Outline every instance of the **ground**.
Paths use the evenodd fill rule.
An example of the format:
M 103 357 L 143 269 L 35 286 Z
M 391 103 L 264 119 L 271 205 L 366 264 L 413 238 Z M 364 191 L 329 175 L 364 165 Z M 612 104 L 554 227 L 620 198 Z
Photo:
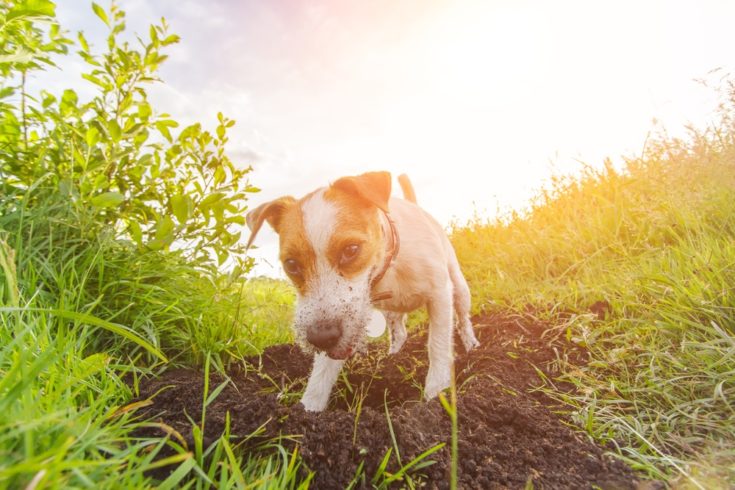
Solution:
M 412 333 L 400 353 L 389 357 L 385 341 L 372 343 L 367 353 L 350 361 L 333 393 L 329 408 L 323 413 L 306 413 L 298 403 L 298 393 L 303 387 L 312 362 L 293 344 L 268 347 L 260 357 L 250 358 L 244 368 L 228 373 L 231 380 L 206 410 L 206 443 L 215 440 L 224 428 L 228 411 L 231 418 L 231 433 L 242 438 L 264 425 L 262 436 L 245 441 L 244 448 L 253 448 L 264 439 L 286 434 L 285 446 L 297 444 L 306 466 L 314 472 L 312 488 L 344 488 L 352 482 L 357 488 L 384 482 L 419 455 L 441 443 L 447 444 L 413 465 L 393 486 L 404 487 L 410 481 L 431 488 L 448 488 L 450 466 L 450 418 L 438 400 L 421 401 L 421 387 L 427 370 L 426 333 L 420 328 Z M 608 454 L 611 448 L 598 447 L 585 433 L 572 427 L 558 404 L 535 387 L 541 384 L 541 375 L 553 379 L 561 356 L 579 364 L 586 361 L 586 351 L 567 343 L 561 330 L 551 328 L 530 314 L 503 314 L 474 317 L 475 329 L 482 346 L 466 355 L 458 341 L 456 365 L 459 421 L 459 488 L 582 488 L 629 489 L 640 484 L 628 466 Z M 203 392 L 203 373 L 191 370 L 169 370 L 159 377 L 141 381 L 140 399 L 152 398 L 153 403 L 141 413 L 171 426 L 186 438 L 191 432 L 191 420 L 201 420 Z M 390 449 L 390 461 L 384 473 L 377 469 Z M 226 378 L 212 374 L 210 392 Z M 556 389 L 573 389 L 557 383 Z

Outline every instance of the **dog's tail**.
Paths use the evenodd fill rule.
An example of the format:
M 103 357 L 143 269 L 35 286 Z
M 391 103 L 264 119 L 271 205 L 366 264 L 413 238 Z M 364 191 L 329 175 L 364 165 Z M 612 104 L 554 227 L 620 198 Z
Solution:
M 406 174 L 402 174 L 398 176 L 398 181 L 401 187 L 404 197 L 406 200 L 415 204 L 417 203 L 415 192 L 410 180 Z

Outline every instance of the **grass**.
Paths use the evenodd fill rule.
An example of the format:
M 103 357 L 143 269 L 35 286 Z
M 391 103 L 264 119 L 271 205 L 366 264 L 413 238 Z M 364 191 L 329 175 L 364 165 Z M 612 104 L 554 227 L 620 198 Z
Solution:
M 439 443 L 429 448 L 406 463 L 401 460 L 400 450 L 391 420 L 386 392 L 384 396 L 384 408 L 387 425 L 391 437 L 392 447 L 388 448 L 370 481 L 370 485 L 374 488 L 379 489 L 391 488 L 399 483 L 401 488 L 413 489 L 425 486 L 424 476 L 421 470 L 436 463 L 428 457 L 445 447 L 445 443 Z M 354 477 L 347 487 L 349 489 L 367 485 L 367 476 L 364 471 L 364 463 L 358 467 Z M 395 459 L 397 469 L 393 472 L 388 471 L 388 464 Z M 357 420 L 361 406 L 360 402 L 355 415 Z M 450 488 L 456 488 L 456 483 Z
M 261 352 L 265 346 L 293 342 L 293 336 L 290 328 L 296 294 L 293 286 L 284 281 L 262 277 L 253 279 L 242 285 L 240 302 L 243 313 L 244 325 L 250 344 L 246 354 L 255 354 Z
M 558 322 L 571 340 L 588 348 L 591 360 L 587 366 L 566 365 L 564 379 L 579 388 L 574 394 L 555 394 L 570 405 L 574 420 L 599 441 L 617 444 L 619 455 L 644 474 L 691 488 L 723 488 L 735 483 L 735 311 L 735 128 L 726 111 L 719 125 L 702 132 L 693 131 L 687 141 L 663 139 L 649 145 L 644 155 L 627 159 L 624 170 L 616 170 L 609 162 L 602 171 L 587 169 L 579 179 L 557 179 L 526 211 L 491 221 L 476 220 L 463 227 L 454 227 L 452 238 L 472 289 L 476 309 L 521 309 L 531 307 L 537 314 Z M 589 307 L 602 300 L 611 308 L 603 321 L 590 312 Z
M 2 374 L 0 406 L 0 485 L 10 487 L 23 487 L 32 481 L 34 488 L 89 484 L 110 485 L 117 481 L 115 476 L 133 460 L 141 464 L 120 476 L 120 481 L 133 486 L 145 481 L 142 473 L 148 467 L 143 453 L 148 444 L 142 441 L 126 441 L 128 432 L 134 425 L 129 414 L 114 417 L 115 409 L 130 396 L 130 391 L 121 380 L 123 374 L 135 368 L 131 365 L 122 368 L 113 361 L 113 354 L 85 352 L 94 332 L 87 326 L 39 310 L 0 312 L 0 370 Z
M 200 271 L 173 255 L 136 253 L 127 244 L 105 234 L 90 236 L 84 232 L 89 217 L 51 196 L 31 209 L 20 209 L 0 215 L 0 410 L 0 488 L 180 488 L 306 488 L 298 453 L 286 453 L 275 440 L 262 453 L 245 458 L 225 430 L 209 448 L 202 445 L 205 425 L 192 424 L 195 447 L 187 449 L 176 437 L 150 438 L 135 436 L 135 430 L 150 422 L 137 419 L 131 399 L 137 396 L 135 379 L 169 365 L 211 364 L 219 369 L 261 348 L 264 342 L 286 341 L 289 337 L 287 323 L 271 311 L 273 324 L 266 324 L 267 314 L 253 314 L 265 295 L 280 292 L 284 306 L 291 300 L 289 288 L 262 280 L 241 285 L 225 274 L 213 275 Z M 155 481 L 148 472 L 165 465 L 173 470 L 163 481 Z M 175 449 L 173 456 L 157 457 L 165 446 Z M 215 386 L 202 402 L 209 403 L 218 392 Z

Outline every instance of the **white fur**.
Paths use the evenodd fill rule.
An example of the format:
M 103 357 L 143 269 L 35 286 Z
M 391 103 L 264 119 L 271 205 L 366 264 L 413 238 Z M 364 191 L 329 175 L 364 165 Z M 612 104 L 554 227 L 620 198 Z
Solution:
M 400 351 L 407 337 L 407 332 L 405 326 L 406 315 L 403 313 L 399 313 L 388 311 L 384 311 L 383 314 L 390 331 L 390 344 L 389 353 L 394 354 Z
M 303 396 L 301 402 L 306 410 L 311 411 L 321 411 L 325 409 L 333 386 L 345 361 L 343 360 L 333 360 L 323 353 L 319 353 L 314 356 L 313 369 Z
M 364 341 L 364 330 L 370 319 L 373 309 L 370 302 L 369 270 L 351 279 L 344 278 L 327 260 L 327 247 L 336 227 L 338 208 L 332 203 L 324 199 L 324 189 L 320 189 L 302 204 L 302 214 L 305 232 L 308 240 L 316 255 L 316 273 L 308 287 L 308 293 L 299 296 L 296 307 L 294 326 L 297 340 L 306 351 L 314 351 L 313 347 L 306 341 L 306 331 L 324 321 L 338 321 L 342 327 L 342 337 L 333 350 L 341 353 L 348 349 L 353 352 L 360 349 Z
M 324 188 L 318 190 L 301 205 L 304 228 L 309 241 L 315 252 L 318 260 L 325 261 L 325 255 L 329 240 L 336 229 L 338 209 L 335 204 L 324 199 Z
M 393 295 L 390 299 L 379 302 L 376 307 L 383 310 L 391 333 L 391 353 L 398 352 L 406 340 L 405 313 L 426 305 L 430 318 L 428 349 L 429 353 L 429 368 L 425 382 L 425 399 L 431 399 L 450 385 L 453 359 L 453 312 L 456 312 L 460 336 L 467 351 L 480 344 L 475 337 L 469 317 L 470 303 L 469 289 L 459 267 L 455 253 L 442 227 L 427 213 L 413 203 L 392 197 L 389 204 L 390 212 L 401 240 L 401 248 L 393 264 L 375 288 L 375 292 L 391 291 Z M 295 321 L 296 335 L 301 344 L 308 347 L 305 337 L 306 328 L 318 322 L 337 317 L 342 319 L 343 336 L 336 349 L 361 345 L 371 309 L 369 279 L 369 270 L 352 280 L 345 279 L 328 264 L 325 251 L 338 219 L 337 207 L 323 198 L 324 190 L 319 190 L 302 205 L 304 224 L 307 236 L 317 256 L 317 277 L 306 295 L 299 297 Z M 321 352 L 314 356 L 314 365 L 302 401 L 306 410 L 321 411 L 326 407 L 332 387 L 344 362 L 332 359 Z M 386 222 L 383 228 L 389 233 Z
M 368 271 L 351 280 L 343 278 L 334 269 L 324 269 L 314 282 L 310 285 L 308 294 L 299 296 L 296 307 L 294 325 L 296 337 L 300 344 L 308 350 L 314 350 L 305 340 L 307 329 L 325 321 L 338 320 L 342 326 L 342 337 L 335 349 L 342 350 L 351 347 L 353 351 L 358 349 L 364 341 L 363 335 L 365 327 L 370 320 L 371 310 Z
M 452 328 L 453 324 L 452 311 L 452 286 L 450 281 L 446 280 L 444 287 L 438 289 L 428 301 L 428 308 L 430 320 L 428 344 L 429 366 L 425 383 L 424 395 L 427 400 L 434 398 L 444 389 L 450 386 L 451 378 L 451 368 L 453 361 L 453 333 Z

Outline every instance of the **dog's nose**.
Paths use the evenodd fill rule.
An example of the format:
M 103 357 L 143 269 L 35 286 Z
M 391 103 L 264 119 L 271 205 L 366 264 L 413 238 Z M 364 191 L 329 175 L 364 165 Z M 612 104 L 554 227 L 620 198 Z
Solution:
M 316 347 L 321 350 L 328 350 L 336 345 L 341 335 L 340 323 L 337 321 L 329 321 L 318 324 L 307 330 L 307 341 Z

